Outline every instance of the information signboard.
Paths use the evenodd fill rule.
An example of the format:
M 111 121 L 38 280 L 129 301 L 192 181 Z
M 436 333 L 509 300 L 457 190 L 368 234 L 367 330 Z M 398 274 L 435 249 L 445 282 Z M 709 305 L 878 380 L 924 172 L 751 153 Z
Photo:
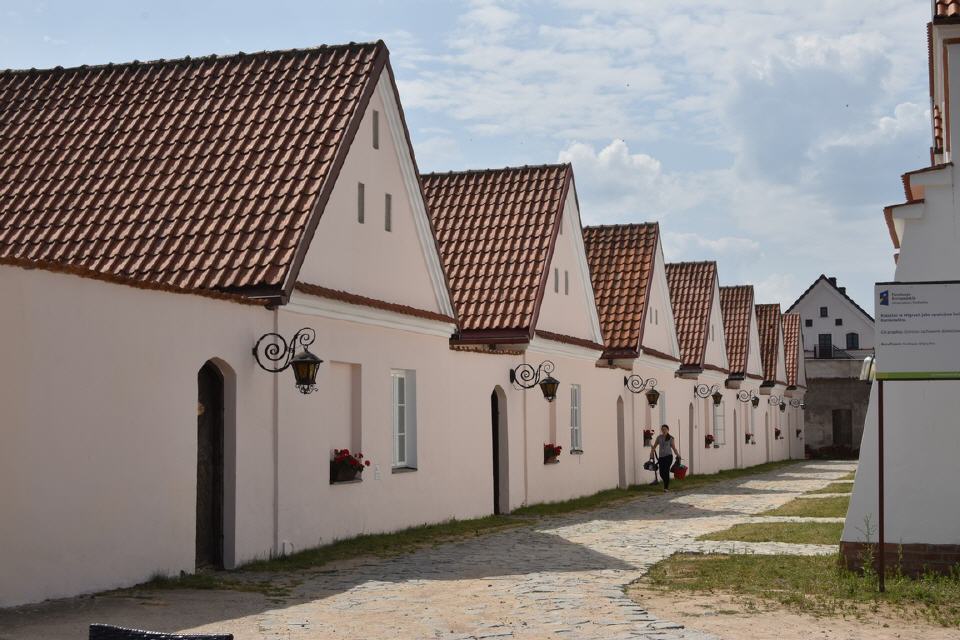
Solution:
M 942 282 L 899 282 L 877 283 L 875 287 L 876 351 L 875 368 L 877 380 L 929 380 L 960 379 L 960 282 L 954 281 Z

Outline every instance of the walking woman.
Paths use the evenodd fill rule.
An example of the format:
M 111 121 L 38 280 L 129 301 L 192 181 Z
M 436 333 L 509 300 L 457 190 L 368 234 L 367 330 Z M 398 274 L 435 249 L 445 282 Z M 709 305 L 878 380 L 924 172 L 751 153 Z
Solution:
M 659 472 L 664 484 L 664 492 L 667 492 L 669 488 L 671 467 L 672 467 L 674 453 L 679 461 L 680 455 L 675 443 L 675 439 L 669 434 L 669 426 L 665 424 L 661 426 L 661 433 L 652 444 L 650 454 L 650 460 L 655 458 L 658 460 Z

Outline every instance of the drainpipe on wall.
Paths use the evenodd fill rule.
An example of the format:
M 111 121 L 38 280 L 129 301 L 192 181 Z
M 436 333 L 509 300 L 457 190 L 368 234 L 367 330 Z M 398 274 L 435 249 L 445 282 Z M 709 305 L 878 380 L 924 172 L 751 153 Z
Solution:
M 273 397 L 272 402 L 273 426 L 273 537 L 272 552 L 274 556 L 279 556 L 279 434 L 279 375 L 273 375 Z M 274 308 L 273 332 L 279 334 L 279 308 Z
M 523 438 L 523 462 L 524 494 L 524 499 L 523 503 L 525 506 L 529 504 L 529 476 L 528 471 L 529 467 L 528 450 L 528 440 L 527 425 L 528 421 L 527 408 L 527 399 L 528 393 L 521 392 L 523 412 L 523 426 L 522 430 Z M 524 349 L 523 358 L 523 362 L 527 363 L 527 353 Z

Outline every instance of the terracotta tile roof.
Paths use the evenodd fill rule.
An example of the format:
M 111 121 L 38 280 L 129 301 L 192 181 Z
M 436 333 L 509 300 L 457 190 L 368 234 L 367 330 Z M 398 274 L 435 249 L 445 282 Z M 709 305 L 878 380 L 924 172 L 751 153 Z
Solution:
M 666 272 L 681 355 L 681 363 L 683 367 L 703 367 L 710 314 L 712 308 L 717 268 L 715 262 L 686 262 L 666 264 Z
M 934 14 L 935 18 L 951 18 L 960 16 L 960 0 L 935 0 Z
M 309 283 L 297 282 L 294 288 L 307 294 L 319 297 L 392 312 L 400 314 L 448 323 L 456 323 L 455 319 L 446 315 L 405 305 L 385 301 Z
M 299 259 L 302 241 L 314 226 L 376 79 L 388 56 L 384 44 L 374 43 L 252 54 L 46 70 L 0 72 L 0 256 L 64 264 L 114 276 L 196 290 L 279 291 Z
M 654 269 L 659 233 L 658 223 L 646 223 L 589 227 L 584 228 L 584 243 L 601 325 L 607 351 L 637 352 L 642 338 L 647 298 Z
M 752 285 L 720 287 L 720 302 L 723 319 L 725 339 L 730 373 L 737 375 L 746 375 L 750 341 L 750 330 L 753 314 L 754 290 Z
M 480 332 L 500 332 L 519 340 L 531 337 L 546 282 L 546 272 L 559 226 L 558 222 L 572 175 L 569 165 L 563 164 L 476 171 L 426 174 L 421 177 L 427 207 L 434 226 L 462 337 Z
M 762 363 L 763 367 L 763 377 L 765 382 L 776 382 L 778 352 L 781 347 L 780 342 L 781 311 L 779 303 L 775 304 L 759 304 L 755 306 L 757 318 Z
M 790 386 L 796 386 L 798 375 L 798 355 L 801 343 L 801 320 L 799 314 L 787 313 L 782 316 L 784 339 L 785 360 L 787 383 Z

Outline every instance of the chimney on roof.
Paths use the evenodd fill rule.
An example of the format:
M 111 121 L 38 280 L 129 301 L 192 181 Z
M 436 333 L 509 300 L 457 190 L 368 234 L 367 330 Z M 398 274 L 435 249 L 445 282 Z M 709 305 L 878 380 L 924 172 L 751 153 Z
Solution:
M 828 280 L 831 285 L 835 286 L 837 285 L 837 281 L 836 277 L 829 277 Z

